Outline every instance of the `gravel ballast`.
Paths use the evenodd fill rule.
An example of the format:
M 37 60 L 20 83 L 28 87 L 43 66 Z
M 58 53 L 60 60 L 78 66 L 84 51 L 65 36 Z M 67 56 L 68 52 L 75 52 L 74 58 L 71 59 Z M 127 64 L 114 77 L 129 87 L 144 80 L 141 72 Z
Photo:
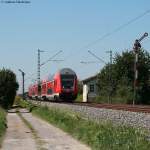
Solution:
M 72 111 L 80 113 L 85 117 L 91 120 L 93 120 L 97 122 L 105 121 L 109 121 L 113 123 L 113 124 L 120 125 L 124 125 L 131 126 L 135 127 L 148 129 L 150 132 L 150 115 L 149 113 L 133 112 L 128 111 L 116 110 L 101 108 L 96 108 L 92 107 L 84 106 L 69 104 L 58 103 L 46 102 L 38 102 L 38 104 L 45 105 L 49 107 L 54 107 L 59 108 L 68 109 Z M 33 101 L 31 101 L 35 103 L 37 102 Z

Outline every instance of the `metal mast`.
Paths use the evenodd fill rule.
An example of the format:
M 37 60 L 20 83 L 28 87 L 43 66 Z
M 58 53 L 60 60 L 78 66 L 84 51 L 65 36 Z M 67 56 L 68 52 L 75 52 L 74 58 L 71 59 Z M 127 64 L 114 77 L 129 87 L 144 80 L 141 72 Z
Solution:
M 45 52 L 39 49 L 38 50 L 38 59 L 37 70 L 37 74 L 38 88 L 38 94 L 39 96 L 41 91 L 40 80 L 40 64 L 41 66 L 40 61 L 40 53 L 43 52 Z

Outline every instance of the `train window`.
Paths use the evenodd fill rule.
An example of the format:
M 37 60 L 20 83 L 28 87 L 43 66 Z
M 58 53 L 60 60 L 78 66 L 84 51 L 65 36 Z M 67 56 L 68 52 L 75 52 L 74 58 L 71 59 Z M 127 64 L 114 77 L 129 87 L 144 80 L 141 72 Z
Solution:
M 52 94 L 52 89 L 48 89 L 47 92 L 47 94 Z
M 65 88 L 72 88 L 74 83 L 73 79 L 72 81 L 68 80 L 69 81 L 64 80 L 66 81 L 62 81 L 62 87 Z
M 61 75 L 61 79 L 64 80 L 73 80 L 74 79 L 74 75 Z
M 74 81 L 75 77 L 74 75 L 61 75 L 61 80 L 62 88 L 67 89 L 72 89 L 74 85 Z

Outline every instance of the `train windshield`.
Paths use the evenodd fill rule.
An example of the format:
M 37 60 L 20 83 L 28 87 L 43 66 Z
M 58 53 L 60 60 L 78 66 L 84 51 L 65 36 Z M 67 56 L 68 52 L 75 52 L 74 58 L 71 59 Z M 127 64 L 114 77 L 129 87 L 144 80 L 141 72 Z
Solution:
M 69 89 L 73 88 L 74 84 L 74 80 L 75 76 L 73 75 L 61 75 L 62 88 L 63 87 L 65 89 Z

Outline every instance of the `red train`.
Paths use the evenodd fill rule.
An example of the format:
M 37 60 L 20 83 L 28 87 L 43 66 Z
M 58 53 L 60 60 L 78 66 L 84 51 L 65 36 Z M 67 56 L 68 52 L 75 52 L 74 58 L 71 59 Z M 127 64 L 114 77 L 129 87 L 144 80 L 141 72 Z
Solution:
M 46 80 L 43 80 L 41 83 L 41 94 L 38 94 L 38 84 L 35 84 L 29 87 L 28 94 L 29 97 L 33 99 L 37 99 L 40 98 L 45 100 L 45 99 L 49 100 L 53 100 L 58 101 L 56 100 L 72 101 L 76 99 L 78 92 L 77 83 L 77 81 L 78 83 L 76 74 L 72 69 L 68 68 L 64 68 L 59 71 L 52 77 Z

